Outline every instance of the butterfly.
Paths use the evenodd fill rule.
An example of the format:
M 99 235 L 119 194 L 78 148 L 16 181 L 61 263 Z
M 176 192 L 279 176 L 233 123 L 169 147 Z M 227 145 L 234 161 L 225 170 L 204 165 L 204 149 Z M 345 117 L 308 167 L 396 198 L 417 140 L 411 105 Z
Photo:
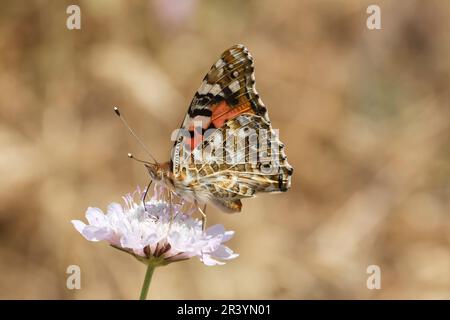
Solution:
M 255 87 L 254 62 L 251 54 L 244 45 L 238 44 L 226 50 L 214 64 L 204 78 L 200 87 L 194 95 L 180 129 L 173 136 L 174 143 L 169 161 L 164 163 L 146 163 L 145 165 L 152 179 L 166 186 L 181 198 L 196 204 L 203 215 L 205 209 L 201 210 L 199 204 L 212 204 L 227 213 L 240 212 L 242 207 L 241 199 L 251 198 L 260 192 L 284 192 L 290 188 L 293 169 L 288 163 L 283 144 L 278 138 L 277 132 L 272 128 L 267 109 L 260 98 Z

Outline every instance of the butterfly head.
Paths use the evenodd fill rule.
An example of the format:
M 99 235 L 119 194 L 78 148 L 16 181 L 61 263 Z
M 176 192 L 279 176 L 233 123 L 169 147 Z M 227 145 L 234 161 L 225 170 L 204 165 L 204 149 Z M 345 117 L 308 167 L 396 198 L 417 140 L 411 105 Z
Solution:
M 161 169 L 160 169 L 158 164 L 145 164 L 145 166 L 147 169 L 150 175 L 151 179 L 155 181 L 159 181 L 162 180 L 163 177 Z
M 143 163 L 149 173 L 150 176 L 153 181 L 162 181 L 168 175 L 167 171 L 169 168 L 168 163 L 149 162 L 137 158 L 130 153 L 128 155 L 129 158 L 141 163 Z
M 149 163 L 146 163 L 145 166 L 147 169 L 150 175 L 151 179 L 155 181 L 155 182 L 160 181 L 164 182 L 165 181 L 168 174 L 168 163 L 157 163 L 153 164 Z

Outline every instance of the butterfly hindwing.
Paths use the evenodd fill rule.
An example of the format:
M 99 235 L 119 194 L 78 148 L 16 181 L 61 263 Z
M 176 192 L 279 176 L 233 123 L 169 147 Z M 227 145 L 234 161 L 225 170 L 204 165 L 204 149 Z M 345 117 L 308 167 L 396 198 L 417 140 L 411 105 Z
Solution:
M 290 186 L 290 177 L 292 173 L 292 167 L 288 164 L 284 149 L 284 145 L 280 142 L 276 133 L 271 127 L 269 123 L 260 116 L 251 114 L 243 114 L 230 120 L 221 128 L 216 130 L 200 145 L 194 150 L 194 154 L 198 152 L 203 154 L 203 160 L 201 164 L 190 168 L 193 174 L 197 174 L 203 185 L 211 193 L 223 199 L 229 198 L 234 199 L 253 197 L 258 192 L 271 192 L 286 191 Z

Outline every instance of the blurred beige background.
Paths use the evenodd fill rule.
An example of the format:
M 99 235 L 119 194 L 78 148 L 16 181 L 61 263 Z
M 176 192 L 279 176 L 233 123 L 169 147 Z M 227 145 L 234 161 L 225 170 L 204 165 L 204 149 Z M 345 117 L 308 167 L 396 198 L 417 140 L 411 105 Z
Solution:
M 450 298 L 450 89 L 450 1 L 427 1 L 197 1 L 193 0 L 117 1 L 75 1 L 81 8 L 81 30 L 66 29 L 66 8 L 72 1 L 8 1 L 1 1 L 0 24 L 0 299 L 137 299 L 146 268 L 131 257 L 110 248 L 104 243 L 88 243 L 73 228 L 69 220 L 83 218 L 87 206 L 104 207 L 149 179 L 143 167 L 125 157 L 128 152 L 143 155 L 140 149 L 113 114 L 112 107 L 117 105 L 161 161 L 169 158 L 171 132 L 179 125 L 201 80 L 223 50 L 238 42 L 247 45 L 255 59 L 257 88 L 285 145 L 289 161 L 295 168 L 292 189 L 285 194 L 265 195 L 244 202 L 243 213 L 228 216 L 209 208 L 209 223 L 221 223 L 237 233 L 229 245 L 242 256 L 222 267 L 206 267 L 196 260 L 178 263 L 156 270 L 149 296 L 156 299 L 256 298 L 269 299 Z M 82 290 L 66 290 L 66 267 L 72 263 L 82 267 Z M 382 11 L 382 30 L 369 31 L 366 27 L 366 7 L 378 3 Z M 381 266 L 382 290 L 366 289 L 366 267 L 373 264 Z

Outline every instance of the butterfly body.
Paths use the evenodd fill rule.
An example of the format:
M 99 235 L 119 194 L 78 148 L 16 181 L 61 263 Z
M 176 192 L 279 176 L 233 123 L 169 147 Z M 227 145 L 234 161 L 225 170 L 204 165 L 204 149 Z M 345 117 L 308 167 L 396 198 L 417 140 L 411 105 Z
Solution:
M 287 191 L 290 187 L 293 169 L 288 163 L 283 144 L 279 141 L 277 133 L 271 125 L 267 110 L 256 91 L 253 58 L 244 45 L 235 45 L 223 53 L 204 78 L 191 103 L 180 129 L 176 135 L 170 162 L 147 167 L 153 179 L 159 180 L 184 199 L 198 203 L 211 203 L 225 212 L 239 212 L 242 206 L 241 199 L 254 197 L 258 192 L 266 192 L 270 193 Z

